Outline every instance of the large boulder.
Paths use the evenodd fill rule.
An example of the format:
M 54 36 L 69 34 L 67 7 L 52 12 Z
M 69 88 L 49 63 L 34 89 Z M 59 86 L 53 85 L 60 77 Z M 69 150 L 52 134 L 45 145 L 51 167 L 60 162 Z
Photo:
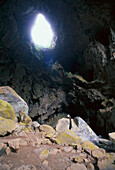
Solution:
M 11 133 L 15 128 L 15 113 L 13 108 L 9 103 L 5 101 L 0 99 L 0 136 L 3 136 L 7 134 L 7 133 Z
M 7 133 L 11 133 L 15 128 L 16 127 L 15 123 L 16 122 L 10 119 L 6 119 L 2 117 L 0 117 L 0 136 L 3 136 L 7 134 Z
M 109 133 L 109 137 L 113 144 L 115 145 L 115 132 L 111 132 L 113 133 Z
M 72 130 L 68 130 L 66 129 L 65 131 L 61 132 L 56 135 L 55 136 L 55 137 L 51 139 L 52 141 L 58 144 L 64 145 L 65 144 L 79 144 L 83 141 L 81 137 L 77 136 Z
M 8 86 L 3 86 L 1 87 L 0 88 L 0 99 L 4 100 L 11 104 L 15 111 L 16 116 L 19 116 L 19 112 L 22 111 L 26 113 L 27 115 L 28 113 L 28 106 L 26 102 L 11 88 Z
M 53 137 L 53 136 L 55 133 L 55 131 L 51 126 L 43 124 L 44 125 L 40 125 L 39 130 L 43 132 L 45 136 L 49 137 L 49 138 Z
M 63 119 L 59 119 L 56 125 L 56 131 L 58 132 L 62 132 L 67 129 L 69 129 L 70 120 L 67 118 L 61 118 Z M 72 120 L 71 118 L 72 126 L 71 130 L 76 131 L 78 130 L 78 128 L 75 123 L 73 119 Z
M 81 137 L 84 141 L 88 140 L 93 142 L 97 142 L 97 144 L 99 139 L 98 137 L 88 125 L 83 119 L 79 117 L 74 117 L 76 118 L 72 119 L 71 118 L 72 126 L 71 130 L 75 132 L 75 134 L 76 134 Z M 69 126 L 70 120 L 66 118 L 61 118 L 63 119 L 58 120 L 58 122 L 56 126 L 56 131 L 59 132 L 63 132 L 65 130 L 69 129 Z
M 88 140 L 92 142 L 97 143 L 99 142 L 99 138 L 94 132 L 83 119 L 79 117 L 75 117 L 74 120 L 78 128 L 79 129 L 75 130 L 75 132 L 78 136 L 82 137 L 84 141 Z
M 10 119 L 14 121 L 15 119 L 15 114 L 14 109 L 9 103 L 5 101 L 0 99 L 0 117 L 7 119 Z
M 99 147 L 93 144 L 93 143 L 89 141 L 85 141 L 81 143 L 82 148 L 87 152 L 90 154 L 92 153 L 90 152 L 96 149 L 99 149 Z

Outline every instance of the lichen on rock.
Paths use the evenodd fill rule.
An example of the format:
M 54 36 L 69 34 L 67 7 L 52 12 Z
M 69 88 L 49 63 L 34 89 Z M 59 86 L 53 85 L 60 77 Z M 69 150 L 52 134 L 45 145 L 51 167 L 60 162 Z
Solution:
M 71 144 L 75 143 L 76 144 L 80 144 L 83 140 L 83 139 L 75 134 L 72 130 L 68 130 L 66 129 L 65 131 L 61 132 L 55 136 L 55 137 L 51 139 L 52 141 L 58 144 L 63 144 L 61 145 L 67 144 Z
M 6 119 L 10 119 L 14 121 L 15 119 L 15 112 L 13 107 L 6 101 L 0 99 L 0 117 L 2 117 Z
M 43 124 L 44 125 L 40 125 L 39 130 L 45 133 L 44 134 L 44 135 L 49 138 L 52 138 L 55 133 L 55 131 L 51 126 Z
M 14 131 L 15 127 L 16 127 L 15 123 L 16 122 L 10 119 L 6 119 L 2 117 L 0 117 L 0 136 L 3 136 L 7 134 L 8 133 L 12 133 L 10 132 Z

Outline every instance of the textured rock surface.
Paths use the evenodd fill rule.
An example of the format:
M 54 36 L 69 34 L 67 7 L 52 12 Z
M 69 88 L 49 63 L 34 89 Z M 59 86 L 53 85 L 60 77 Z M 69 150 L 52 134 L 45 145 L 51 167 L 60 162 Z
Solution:
M 109 137 L 113 144 L 115 144 L 115 132 L 111 132 L 113 133 L 109 133 Z
M 50 138 L 54 136 L 53 135 L 55 134 L 55 131 L 51 126 L 47 125 L 40 125 L 39 130 L 45 133 L 44 134 L 44 135 Z
M 99 138 L 88 125 L 83 119 L 79 117 L 75 117 L 74 120 L 76 122 L 76 126 L 77 125 L 79 129 L 75 131 L 74 132 L 79 136 L 82 138 L 84 139 L 82 140 L 89 140 L 89 141 L 98 143 L 99 139 Z
M 85 142 L 85 140 L 89 140 L 89 141 L 98 143 L 99 139 L 99 138 L 88 125 L 83 119 L 79 117 L 75 117 L 75 118 L 71 120 L 72 124 L 72 126 L 71 130 L 75 132 L 75 134 L 76 134 L 81 137 Z M 70 123 L 69 119 L 65 118 L 61 118 L 63 119 L 58 120 L 56 127 L 56 131 L 61 132 L 65 131 L 63 130 L 69 129 L 69 125 Z
M 18 121 L 23 123 L 27 125 L 28 125 L 33 121 L 31 119 L 25 112 L 21 111 L 19 113 L 19 120 Z
M 115 153 L 108 153 L 103 149 L 98 147 L 89 141 L 85 142 L 87 141 L 81 143 L 81 139 L 75 136 L 77 135 L 70 130 L 66 130 L 66 133 L 61 132 L 58 136 L 59 137 L 60 136 L 61 141 L 60 145 L 52 143 L 51 141 L 48 142 L 49 139 L 43 135 L 43 132 L 42 132 L 34 130 L 30 133 L 26 133 L 26 135 L 16 136 L 13 133 L 9 136 L 4 137 L 0 137 L 0 163 L 1 161 L 0 168 L 1 170 L 9 168 L 8 169 L 8 170 L 12 169 L 17 170 L 17 169 L 22 170 L 22 169 L 27 170 L 33 169 L 34 170 L 44 169 L 51 170 L 55 169 L 58 170 L 66 170 L 64 169 L 73 170 L 82 170 L 87 169 L 89 170 L 104 169 L 108 170 L 109 169 L 113 170 L 115 166 L 114 164 L 115 158 Z M 79 149 L 81 145 L 82 149 Z M 90 153 L 89 151 L 88 149 L 90 149 Z M 70 143 L 73 142 L 75 143 Z
M 14 108 L 16 116 L 19 116 L 19 112 L 21 112 L 21 111 L 26 113 L 27 115 L 28 113 L 28 108 L 27 104 L 15 91 L 11 88 L 7 86 L 3 86 L 5 87 L 0 87 L 0 99 L 4 100 L 11 104 L 12 107 Z
M 2 117 L 0 117 L 0 135 L 4 136 L 5 135 L 8 133 L 10 133 L 16 128 L 15 121 L 14 121 L 10 119 L 6 119 Z
M 58 144 L 64 144 L 62 145 L 67 144 L 79 144 L 84 140 L 82 138 L 78 136 L 71 130 L 66 130 L 62 132 L 61 132 L 55 136 L 55 137 L 51 139 L 52 141 Z
M 81 143 L 82 148 L 87 152 L 91 154 L 91 150 L 92 151 L 96 149 L 99 149 L 99 147 L 93 144 L 93 143 L 89 141 L 85 141 Z
M 68 130 L 69 128 L 70 120 L 67 118 L 61 118 L 63 119 L 59 119 L 56 125 L 56 131 L 59 132 L 63 132 L 64 130 Z M 71 131 L 72 130 L 74 131 L 77 130 L 78 128 L 75 123 L 73 119 L 71 119 L 72 125 Z
M 0 117 L 2 117 L 6 119 L 10 119 L 14 121 L 15 119 L 15 113 L 14 109 L 9 103 L 5 101 L 0 99 Z

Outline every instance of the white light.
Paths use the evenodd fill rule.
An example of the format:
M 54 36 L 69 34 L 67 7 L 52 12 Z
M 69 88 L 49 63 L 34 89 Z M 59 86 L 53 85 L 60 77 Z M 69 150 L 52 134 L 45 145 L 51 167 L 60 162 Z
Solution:
M 40 47 L 46 48 L 50 48 L 52 44 L 54 36 L 53 32 L 50 25 L 42 14 L 38 14 L 34 25 L 31 32 L 32 39 L 34 43 Z

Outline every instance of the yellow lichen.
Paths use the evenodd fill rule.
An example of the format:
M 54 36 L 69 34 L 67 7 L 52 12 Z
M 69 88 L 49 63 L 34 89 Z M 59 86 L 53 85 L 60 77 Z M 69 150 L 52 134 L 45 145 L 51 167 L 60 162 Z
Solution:
M 19 113 L 20 121 L 21 122 L 25 124 L 28 125 L 30 124 L 32 120 L 31 119 L 25 112 L 22 111 Z
M 99 147 L 93 144 L 93 143 L 89 141 L 85 141 L 81 143 L 82 148 L 85 149 L 91 149 L 89 150 L 99 149 Z
M 47 155 L 48 154 L 48 150 L 46 148 L 42 153 L 42 155 Z
M 44 134 L 48 137 L 49 135 L 49 138 L 53 137 L 53 136 L 55 133 L 55 131 L 51 126 L 47 125 L 41 125 L 39 129 L 41 129 L 39 130 L 46 133 Z
M 0 116 L 7 119 L 15 120 L 15 114 L 14 109 L 9 103 L 5 101 L 0 99 Z
M 15 122 L 14 121 L 10 119 L 6 119 L 2 117 L 0 117 L 0 135 L 4 136 L 6 134 L 9 132 L 11 132 L 15 129 L 16 125 L 15 127 Z
M 82 142 L 82 138 L 81 138 L 75 134 L 72 130 L 64 130 L 66 131 L 62 132 L 56 136 L 56 139 L 54 137 L 53 141 L 55 139 L 55 141 L 59 144 L 70 144 L 74 143 L 78 144 Z

